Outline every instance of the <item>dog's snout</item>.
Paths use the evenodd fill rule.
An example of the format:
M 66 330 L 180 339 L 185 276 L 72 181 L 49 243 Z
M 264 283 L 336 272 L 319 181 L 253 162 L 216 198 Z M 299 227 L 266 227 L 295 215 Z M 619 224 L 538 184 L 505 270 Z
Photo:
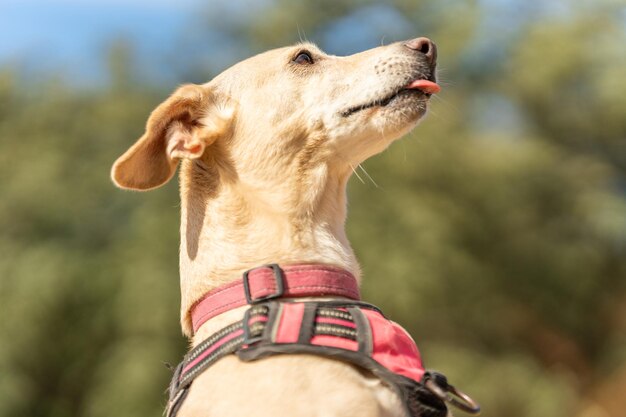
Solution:
M 437 55 L 437 51 L 435 43 L 428 38 L 424 37 L 419 37 L 406 42 L 404 45 L 409 48 L 420 53 L 424 54 L 427 59 L 432 66 L 436 63 Z

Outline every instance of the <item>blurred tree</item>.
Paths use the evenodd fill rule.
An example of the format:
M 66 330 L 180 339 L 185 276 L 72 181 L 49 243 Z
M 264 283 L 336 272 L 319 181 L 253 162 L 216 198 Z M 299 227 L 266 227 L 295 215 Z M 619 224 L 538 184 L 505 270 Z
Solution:
M 324 1 L 276 1 L 235 10 L 241 3 L 222 3 L 205 11 L 212 35 L 220 39 L 222 57 L 240 58 L 250 53 L 308 38 L 334 53 L 348 53 L 416 35 L 429 35 L 438 43 L 444 92 L 433 100 L 430 117 L 412 134 L 369 163 L 350 186 L 349 234 L 364 268 L 364 295 L 413 332 L 430 366 L 440 369 L 481 401 L 485 416 L 621 416 L 626 388 L 626 213 L 624 191 L 626 97 L 623 12 L 613 0 L 528 3 L 511 0 L 505 2 Z M 0 70 L 0 251 L 0 307 L 0 416 L 130 416 L 159 414 L 165 399 L 162 394 L 170 374 L 160 361 L 177 361 L 185 348 L 178 327 L 177 231 L 178 218 L 176 185 L 141 195 L 114 190 L 107 177 L 111 162 L 142 132 L 148 113 L 168 92 L 143 85 L 133 70 L 132 49 L 120 40 L 110 52 L 110 89 L 82 91 L 57 81 L 24 84 L 14 72 Z M 217 67 L 208 65 L 202 47 L 181 49 L 171 61 L 192 82 L 206 82 Z M 198 28 L 189 28 L 195 39 L 205 39 Z
M 108 171 L 112 160 L 131 138 L 141 135 L 145 116 L 163 95 L 137 89 L 116 89 L 111 92 L 76 92 L 64 85 L 51 82 L 26 88 L 3 73 L 0 89 L 0 177 L 3 185 L 0 206 L 0 249 L 4 255 L 0 259 L 0 304 L 2 308 L 0 357 L 0 415 L 51 416 L 106 415 L 113 410 L 120 415 L 146 415 L 160 412 L 159 394 L 170 372 L 160 363 L 165 358 L 177 358 L 184 344 L 177 332 L 177 230 L 175 188 L 143 197 L 115 192 L 108 181 Z M 164 229 L 157 240 L 153 238 L 155 227 Z
M 506 74 L 502 81 L 502 89 L 508 97 L 513 98 L 528 117 L 529 122 L 549 140 L 556 142 L 574 152 L 594 155 L 617 168 L 623 186 L 626 180 L 626 79 L 620 75 L 626 67 L 626 57 L 623 46 L 626 42 L 623 17 L 623 6 L 611 1 L 584 2 L 575 12 L 564 17 L 552 17 L 535 21 L 525 29 L 524 38 L 513 47 L 512 59 L 506 64 Z

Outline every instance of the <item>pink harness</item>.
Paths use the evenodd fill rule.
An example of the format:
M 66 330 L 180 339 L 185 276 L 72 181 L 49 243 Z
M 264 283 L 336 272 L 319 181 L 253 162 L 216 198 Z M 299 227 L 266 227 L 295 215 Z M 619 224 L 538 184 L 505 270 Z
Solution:
M 243 319 L 220 330 L 195 347 L 176 368 L 169 391 L 170 398 L 166 415 L 172 417 L 177 413 L 195 377 L 222 357 L 234 353 L 243 361 L 253 361 L 270 355 L 308 353 L 347 361 L 370 371 L 388 383 L 403 399 L 409 415 L 416 417 L 444 417 L 447 413 L 445 401 L 476 415 L 480 409 L 474 401 L 448 383 L 442 374 L 425 371 L 418 348 L 408 333 L 396 323 L 387 319 L 375 306 L 360 301 L 358 286 L 355 277 L 343 269 L 321 265 L 298 265 L 282 267 L 272 264 L 247 271 L 241 280 L 210 291 L 193 307 L 191 313 L 194 332 L 206 321 L 224 312 L 247 304 L 251 306 L 246 312 Z M 329 297 L 343 297 L 331 301 L 289 300 L 304 297 Z

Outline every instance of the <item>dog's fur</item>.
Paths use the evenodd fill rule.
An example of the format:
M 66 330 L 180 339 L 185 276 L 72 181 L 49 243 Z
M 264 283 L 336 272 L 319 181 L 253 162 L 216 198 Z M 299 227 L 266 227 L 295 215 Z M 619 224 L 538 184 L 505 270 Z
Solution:
M 173 176 L 179 161 L 182 208 L 180 262 L 182 329 L 195 345 L 220 328 L 241 318 L 245 308 L 236 309 L 209 320 L 192 336 L 189 308 L 207 291 L 240 278 L 245 270 L 265 264 L 321 263 L 341 267 L 359 277 L 359 267 L 343 230 L 346 217 L 346 184 L 355 167 L 413 128 L 426 111 L 428 96 L 419 90 L 404 90 L 387 103 L 383 102 L 415 79 L 434 79 L 434 61 L 401 42 L 346 57 L 329 56 L 310 43 L 273 50 L 238 63 L 205 85 L 183 85 L 150 115 L 145 134 L 114 163 L 112 180 L 123 189 L 148 190 L 162 185 Z M 178 416 L 257 416 L 404 416 L 404 412 L 398 397 L 378 379 L 350 365 L 321 357 L 302 355 L 283 355 L 243 364 L 234 355 L 221 360 L 196 379 Z M 313 57 L 313 64 L 296 57 L 305 50 Z

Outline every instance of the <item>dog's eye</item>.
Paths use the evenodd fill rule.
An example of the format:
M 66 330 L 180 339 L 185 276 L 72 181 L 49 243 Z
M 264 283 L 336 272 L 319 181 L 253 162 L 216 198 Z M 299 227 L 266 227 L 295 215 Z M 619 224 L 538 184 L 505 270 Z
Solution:
M 313 59 L 311 55 L 308 51 L 300 51 L 292 61 L 298 64 L 313 64 Z

